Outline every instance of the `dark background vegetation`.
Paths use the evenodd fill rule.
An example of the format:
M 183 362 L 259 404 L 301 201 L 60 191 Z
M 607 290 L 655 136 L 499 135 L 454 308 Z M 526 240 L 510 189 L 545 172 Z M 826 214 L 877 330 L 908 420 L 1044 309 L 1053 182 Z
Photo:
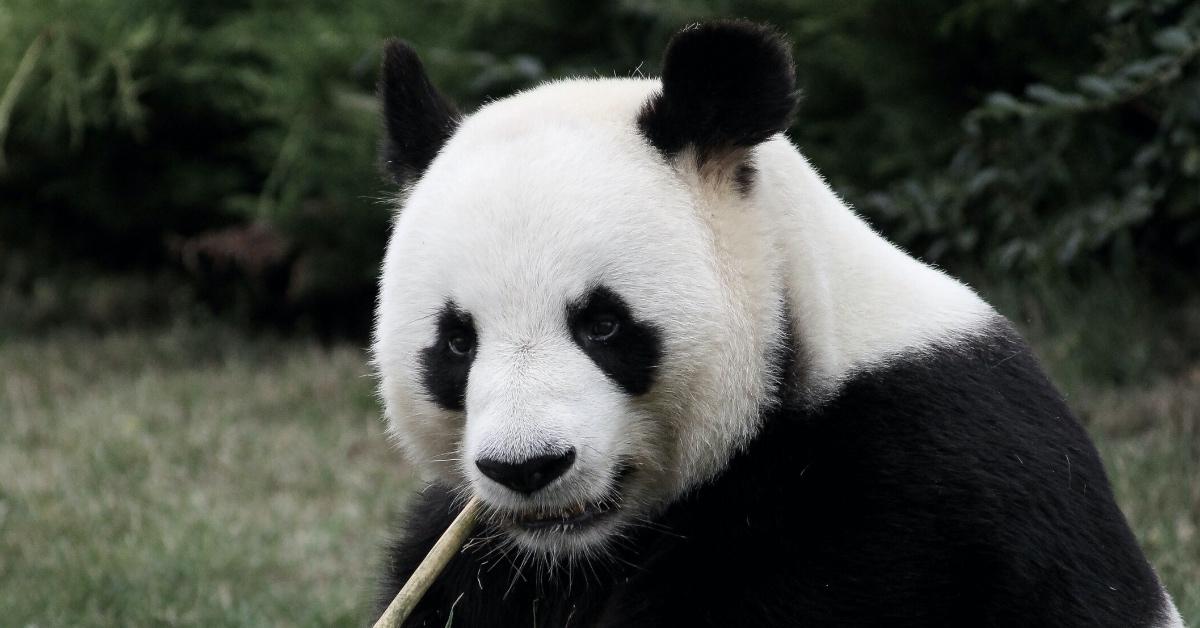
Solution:
M 621 2 L 330 2 L 5 0 L 0 43 L 0 81 L 6 84 L 0 113 L 0 241 L 2 294 L 36 307 L 3 315 L 33 327 L 81 317 L 102 325 L 132 324 L 193 299 L 242 322 L 362 337 L 368 326 L 376 271 L 388 229 L 390 190 L 374 168 L 377 114 L 372 95 L 383 37 L 400 35 L 418 46 L 439 83 L 467 109 L 552 77 L 653 73 L 669 34 L 692 19 L 735 14 L 771 22 L 791 35 L 805 97 L 790 135 L 840 192 L 883 232 L 922 258 L 988 283 L 1020 280 L 1032 290 L 1106 277 L 1125 278 L 1170 301 L 1189 290 L 1200 256 L 1200 6 L 1179 0 L 1137 2 L 796 0 L 769 2 Z M 81 306 L 81 283 L 96 277 L 141 278 L 150 284 L 126 283 L 102 305 Z
M 98 393 L 85 385 L 106 373 L 142 373 L 126 352 L 146 344 L 146 362 L 165 378 L 188 362 L 261 370 L 274 352 L 291 356 L 278 377 L 310 376 L 324 368 L 313 338 L 351 378 L 360 375 L 344 343 L 365 344 L 394 192 L 375 168 L 378 114 L 373 94 L 383 38 L 397 35 L 415 44 L 439 85 L 468 109 L 554 77 L 655 74 L 662 49 L 679 26 L 710 17 L 738 16 L 771 22 L 791 36 L 804 98 L 790 136 L 836 189 L 879 230 L 914 254 L 965 278 L 1021 325 L 1102 444 L 1123 496 L 1171 482 L 1150 504 L 1122 499 L 1152 552 L 1194 554 L 1166 568 L 1168 578 L 1199 580 L 1195 523 L 1200 510 L 1199 468 L 1200 352 L 1200 4 L 1183 0 L 787 0 L 738 2 L 709 0 L 574 2 L 539 0 L 398 1 L 134 0 L 0 0 L 0 355 L 11 378 L 1 410 L 28 421 L 28 441 L 11 441 L 23 451 L 50 438 L 37 425 L 59 419 L 38 399 Z M 352 404 L 370 416 L 369 385 L 355 382 Z M 71 346 L 111 361 L 80 367 Z M 1186 585 L 1192 611 L 1200 614 L 1200 585 Z M 58 365 L 63 376 L 42 378 L 39 369 Z M 0 489 L 0 534 L 4 533 L 5 493 Z M 197 381 L 193 371 L 178 370 L 180 381 Z M 98 461 L 101 476 L 117 467 Z M 264 394 L 237 388 L 231 396 Z M 60 355 L 41 366 L 40 354 Z

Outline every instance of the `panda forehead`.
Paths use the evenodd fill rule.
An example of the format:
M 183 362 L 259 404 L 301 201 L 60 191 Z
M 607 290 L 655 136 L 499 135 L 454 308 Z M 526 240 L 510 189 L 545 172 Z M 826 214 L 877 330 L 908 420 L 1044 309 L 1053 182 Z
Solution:
M 508 137 L 520 137 L 549 128 L 574 126 L 595 128 L 608 126 L 633 132 L 637 116 L 652 94 L 662 87 L 657 79 L 582 79 L 576 78 L 548 82 L 509 97 L 490 102 L 464 120 L 454 135 L 455 140 L 476 143 Z
M 602 185 L 614 193 L 641 183 L 661 188 L 674 182 L 673 171 L 637 128 L 638 113 L 658 86 L 658 81 L 639 79 L 596 80 L 574 79 L 546 83 L 534 89 L 488 104 L 462 121 L 415 189 L 432 188 L 439 197 L 467 187 L 467 197 L 478 196 L 465 184 L 469 179 L 494 194 L 503 191 L 505 181 L 519 185 L 525 192 L 564 192 L 562 183 L 579 182 L 585 185 Z M 622 179 L 631 185 L 620 186 Z
M 526 265 L 542 256 L 584 256 L 579 262 L 595 263 L 586 256 L 632 252 L 646 245 L 655 235 L 688 230 L 691 226 L 689 195 L 666 173 L 656 175 L 611 147 L 606 150 L 576 137 L 568 148 L 562 138 L 541 137 L 509 142 L 505 145 L 480 147 L 455 160 L 456 155 L 447 153 L 445 162 L 435 164 L 410 198 L 397 225 L 397 230 L 417 232 L 438 250 L 458 256 L 467 249 L 471 257 L 493 263 Z
M 597 209 L 593 206 L 582 207 L 561 195 L 538 203 L 520 197 L 461 212 L 448 211 L 425 226 L 415 221 L 407 232 L 397 235 L 402 249 L 409 248 L 409 254 L 400 256 L 400 266 L 408 268 L 423 289 L 424 298 L 436 302 L 448 299 L 475 315 L 481 326 L 512 329 L 560 319 L 567 308 L 598 288 L 606 288 L 625 298 L 634 310 L 649 313 L 671 299 L 667 294 L 695 280 L 697 258 L 704 256 L 703 241 L 677 224 L 650 222 L 634 208 Z
M 410 196 L 396 226 L 396 248 L 406 267 L 435 275 L 452 289 L 470 292 L 459 300 L 499 298 L 505 293 L 556 301 L 577 297 L 588 285 L 629 283 L 629 276 L 692 267 L 704 253 L 706 240 L 688 194 L 663 163 L 654 163 L 654 155 L 629 154 L 631 149 L 596 132 L 555 130 L 473 146 L 462 144 L 440 156 Z

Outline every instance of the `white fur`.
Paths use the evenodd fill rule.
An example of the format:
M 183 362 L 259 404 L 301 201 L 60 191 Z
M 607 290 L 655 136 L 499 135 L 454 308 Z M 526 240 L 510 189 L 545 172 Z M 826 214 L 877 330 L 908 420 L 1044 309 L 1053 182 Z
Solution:
M 1169 593 L 1165 588 L 1162 589 L 1163 603 L 1163 623 L 1157 628 L 1186 628 L 1183 620 Z
M 805 359 L 804 386 L 819 398 L 833 392 L 846 377 L 856 371 L 881 364 L 897 356 L 955 342 L 986 327 L 997 316 L 993 309 L 962 283 L 914 259 L 877 234 L 838 198 L 797 150 L 780 136 L 756 148 L 761 179 L 755 190 L 760 203 L 774 213 L 774 228 L 780 253 L 786 258 L 785 284 L 794 319 L 796 337 Z
M 803 388 L 814 403 L 833 392 L 848 374 L 903 354 L 955 341 L 986 326 L 996 315 L 961 283 L 909 257 L 876 234 L 840 201 L 787 140 L 779 136 L 752 150 L 759 174 L 750 195 L 742 196 L 729 181 L 736 154 L 697 171 L 688 152 L 670 165 L 636 132 L 636 114 L 659 83 L 653 80 L 564 80 L 490 104 L 467 119 L 407 197 L 395 225 L 383 270 L 374 351 L 391 430 L 408 454 L 429 476 L 469 486 L 498 510 L 529 510 L 600 499 L 609 490 L 617 461 L 631 460 L 638 470 L 625 495 L 627 512 L 648 511 L 714 475 L 758 430 L 760 413 L 774 402 L 774 362 L 785 308 L 790 305 Z M 665 357 L 651 393 L 637 398 L 623 394 L 572 342 L 564 321 L 565 305 L 601 282 L 625 299 L 637 318 L 652 322 L 662 330 Z M 434 342 L 434 315 L 448 299 L 472 314 L 480 337 L 463 413 L 444 411 L 426 398 L 419 373 L 419 351 Z M 567 474 L 531 497 L 519 496 L 482 477 L 473 462 L 482 455 L 513 459 L 566 445 L 577 447 L 577 462 Z

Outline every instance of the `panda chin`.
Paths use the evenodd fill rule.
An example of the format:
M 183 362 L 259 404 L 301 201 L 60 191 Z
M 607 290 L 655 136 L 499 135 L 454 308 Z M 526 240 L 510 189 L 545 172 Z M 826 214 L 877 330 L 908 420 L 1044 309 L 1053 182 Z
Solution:
M 591 553 L 597 548 L 603 548 L 608 540 L 620 527 L 623 513 L 620 507 L 610 505 L 603 511 L 600 503 L 585 505 L 581 511 L 563 516 L 562 512 L 548 517 L 517 515 L 512 517 L 507 525 L 508 535 L 519 547 L 546 556 L 565 556 Z

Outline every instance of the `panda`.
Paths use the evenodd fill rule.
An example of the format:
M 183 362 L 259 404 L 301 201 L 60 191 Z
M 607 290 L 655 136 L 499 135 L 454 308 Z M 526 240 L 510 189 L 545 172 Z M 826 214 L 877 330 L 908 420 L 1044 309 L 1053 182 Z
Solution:
M 964 284 L 910 257 L 879 235 L 843 203 L 784 135 L 798 98 L 789 44 L 770 28 L 739 20 L 689 26 L 670 40 L 659 79 L 560 79 L 463 114 L 430 83 L 415 52 L 399 41 L 386 45 L 380 87 L 385 133 L 381 161 L 402 191 L 383 266 L 372 350 L 390 433 L 425 480 L 385 558 L 380 613 L 472 494 L 483 502 L 482 523 L 419 604 L 405 626 L 635 627 L 916 626 L 1183 626 L 1114 500 L 1101 461 L 1089 438 L 1011 325 Z

